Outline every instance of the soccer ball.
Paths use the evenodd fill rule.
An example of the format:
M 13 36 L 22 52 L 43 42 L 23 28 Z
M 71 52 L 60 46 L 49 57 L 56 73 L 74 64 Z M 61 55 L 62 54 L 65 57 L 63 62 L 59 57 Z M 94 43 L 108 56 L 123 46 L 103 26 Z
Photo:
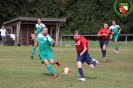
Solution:
M 71 70 L 70 72 L 70 68 L 66 67 L 62 70 L 63 74 L 67 75 L 70 74 Z

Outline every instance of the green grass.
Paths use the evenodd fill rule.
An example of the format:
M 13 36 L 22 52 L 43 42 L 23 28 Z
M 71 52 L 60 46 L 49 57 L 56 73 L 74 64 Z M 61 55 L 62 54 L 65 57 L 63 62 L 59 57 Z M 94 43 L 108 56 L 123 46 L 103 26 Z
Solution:
M 31 50 L 32 46 L 24 46 L 20 47 L 14 46 L 0 46 L 0 88 L 133 88 L 133 46 L 127 45 L 129 46 L 120 45 L 119 47 L 120 52 L 118 55 L 114 54 L 114 50 L 112 45 L 109 45 L 107 49 L 107 63 L 103 63 L 101 57 L 101 53 L 99 47 L 100 46 L 92 45 L 91 44 L 89 52 L 92 58 L 98 59 L 97 60 L 101 63 L 93 70 L 92 70 L 88 67 L 86 63 L 83 66 L 84 73 L 87 81 L 83 82 L 76 80 L 79 76 L 77 69 L 76 62 L 76 54 L 75 47 L 72 46 L 68 47 L 55 47 L 54 46 L 53 51 L 55 55 L 55 59 L 61 62 L 63 66 L 59 67 L 56 65 L 52 66 L 59 75 L 59 77 L 57 78 L 52 78 L 51 75 L 46 68 L 46 66 L 42 64 L 41 63 L 37 56 L 37 52 L 35 55 L 35 59 L 30 59 Z M 69 67 L 71 70 L 71 74 L 67 76 L 62 74 L 62 69 L 65 67 Z
M 74 46 L 74 42 L 71 40 L 63 40 L 62 42 L 62 46 L 69 45 Z M 94 41 L 90 40 L 88 41 L 90 46 L 97 46 L 95 47 L 99 46 L 99 41 L 98 40 Z M 133 41 L 127 41 L 127 45 L 132 46 L 133 46 Z M 125 45 L 125 41 L 118 41 L 118 44 L 121 45 Z M 109 45 L 113 45 L 115 43 L 113 41 L 109 41 Z

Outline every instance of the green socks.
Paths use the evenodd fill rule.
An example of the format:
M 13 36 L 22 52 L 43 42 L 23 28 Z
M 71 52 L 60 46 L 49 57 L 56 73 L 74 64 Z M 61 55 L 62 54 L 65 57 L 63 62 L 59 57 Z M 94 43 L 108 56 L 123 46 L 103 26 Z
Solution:
M 36 49 L 34 46 L 32 49 L 32 55 L 34 58 L 34 56 Z
M 53 74 L 55 74 L 55 72 L 53 68 L 49 63 L 47 66 L 47 69 Z
M 114 45 L 115 50 L 118 50 L 118 44 L 116 42 Z

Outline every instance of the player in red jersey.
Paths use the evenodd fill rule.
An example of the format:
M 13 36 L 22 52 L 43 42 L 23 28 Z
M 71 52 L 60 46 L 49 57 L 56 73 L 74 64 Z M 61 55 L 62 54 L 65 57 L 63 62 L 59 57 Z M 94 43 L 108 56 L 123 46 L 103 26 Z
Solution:
M 103 28 L 98 31 L 97 36 L 98 36 L 100 41 L 99 42 L 101 50 L 103 57 L 102 55 L 103 62 L 106 62 L 106 56 L 105 58 L 106 54 L 106 48 L 108 44 L 110 38 L 111 40 L 112 38 L 112 33 L 108 28 L 108 24 L 106 23 L 104 23 L 104 28 Z
M 74 42 L 76 47 L 77 55 L 77 61 L 78 71 L 81 77 L 77 79 L 81 81 L 86 81 L 85 77 L 84 79 L 84 74 L 82 69 L 82 65 L 84 62 L 84 61 L 88 64 L 91 69 L 95 68 L 93 67 L 97 65 L 95 64 L 99 64 L 99 62 L 97 60 L 93 59 L 93 61 L 92 61 L 90 56 L 88 52 L 88 42 L 85 38 L 84 36 L 80 36 L 80 34 L 78 30 L 77 29 L 74 33 Z

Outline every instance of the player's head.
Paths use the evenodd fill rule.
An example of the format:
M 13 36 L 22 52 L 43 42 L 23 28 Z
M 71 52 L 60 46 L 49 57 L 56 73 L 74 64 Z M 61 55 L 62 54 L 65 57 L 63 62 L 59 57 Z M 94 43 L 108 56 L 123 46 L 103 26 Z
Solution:
M 112 25 L 116 25 L 116 21 L 114 19 L 112 22 Z
M 4 29 L 4 25 L 2 25 L 2 29 Z
M 42 33 L 44 34 L 42 35 L 47 35 L 48 33 L 48 28 L 46 27 L 44 27 Z
M 106 23 L 104 23 L 104 28 L 108 28 L 108 24 Z
M 43 21 L 42 20 L 39 16 L 39 18 L 37 18 L 38 25 L 39 24 Z
M 74 33 L 74 39 L 79 39 L 80 35 L 80 34 L 79 30 L 75 30 Z

